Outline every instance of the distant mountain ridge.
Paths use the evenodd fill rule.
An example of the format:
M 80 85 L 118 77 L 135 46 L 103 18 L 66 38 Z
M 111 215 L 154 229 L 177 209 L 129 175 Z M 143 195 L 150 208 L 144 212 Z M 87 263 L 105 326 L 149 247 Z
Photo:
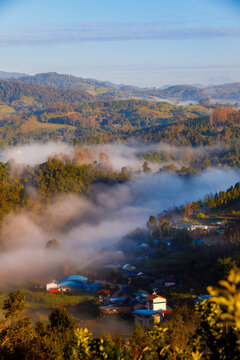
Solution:
M 8 74 L 10 80 L 14 78 L 14 74 L 16 74 L 16 80 L 22 83 L 36 85 L 41 85 L 47 87 L 64 90 L 69 90 L 82 91 L 103 100 L 122 100 L 135 99 L 153 101 L 187 102 L 197 102 L 205 98 L 208 98 L 214 101 L 231 102 L 236 102 L 240 101 L 240 82 L 205 87 L 193 85 L 181 85 L 165 86 L 158 88 L 140 88 L 133 86 L 129 86 L 121 84 L 119 85 L 106 81 L 101 81 L 93 79 L 87 79 L 65 74 L 59 74 L 55 72 L 37 74 L 32 76 L 30 75 L 19 76 L 19 73 L 8 73 L 0 72 L 0 78 L 2 73 L 6 79 Z
M 17 79 L 21 77 L 28 76 L 29 76 L 29 75 L 22 73 L 14 72 L 10 72 L 0 71 L 0 79 Z
M 53 73 L 44 73 L 31 76 L 27 76 L 18 78 L 18 81 L 32 84 L 40 84 L 45 86 L 54 87 L 62 89 L 66 89 L 83 90 L 95 96 L 100 96 L 107 99 L 115 98 L 116 99 L 131 99 L 131 98 L 155 101 L 161 101 L 165 100 L 174 101 L 198 101 L 204 98 L 209 98 L 213 100 L 226 101 L 240 101 L 240 82 L 207 87 L 202 87 L 190 85 L 177 85 L 160 88 L 138 88 L 133 86 L 117 85 L 110 82 L 91 79 L 86 79 L 69 75 L 60 74 L 52 72 Z

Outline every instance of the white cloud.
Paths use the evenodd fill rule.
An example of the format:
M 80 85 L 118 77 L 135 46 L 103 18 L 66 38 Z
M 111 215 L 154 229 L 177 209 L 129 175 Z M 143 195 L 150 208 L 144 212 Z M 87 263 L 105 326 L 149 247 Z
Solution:
M 231 37 L 240 37 L 240 28 L 238 27 L 226 28 L 219 27 L 207 28 L 197 27 L 189 28 L 165 28 L 162 23 L 81 23 L 62 27 L 39 29 L 37 32 L 33 30 L 32 31 L 20 32 L 16 35 L 0 35 L 0 46 L 26 46 L 49 45 L 55 45 L 67 43 L 73 43 L 85 41 L 111 41 L 134 40 L 152 40 L 156 39 L 165 40 L 200 39 Z

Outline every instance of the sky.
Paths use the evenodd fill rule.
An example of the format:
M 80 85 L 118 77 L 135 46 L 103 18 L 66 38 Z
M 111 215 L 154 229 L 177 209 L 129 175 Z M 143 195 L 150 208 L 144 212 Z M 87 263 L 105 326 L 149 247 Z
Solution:
M 100 0 L 0 0 L 0 71 L 20 72 L 30 74 L 55 71 L 87 78 L 110 81 L 120 84 L 130 84 L 143 87 L 159 87 L 166 84 L 201 84 L 206 85 L 240 81 L 240 0 Z

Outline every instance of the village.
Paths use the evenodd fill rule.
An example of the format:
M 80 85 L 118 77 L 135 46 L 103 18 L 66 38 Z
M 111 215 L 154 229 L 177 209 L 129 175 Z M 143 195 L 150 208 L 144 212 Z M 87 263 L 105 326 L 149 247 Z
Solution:
M 131 238 L 125 238 L 125 241 L 121 243 L 121 250 L 124 254 L 124 259 L 127 263 L 122 260 L 118 262 L 114 260 L 110 263 L 100 263 L 96 276 L 96 268 L 89 269 L 89 272 L 85 272 L 69 275 L 62 278 L 58 281 L 54 280 L 46 284 L 46 291 L 53 296 L 58 296 L 58 294 L 65 294 L 71 296 L 85 294 L 91 294 L 94 298 L 98 309 L 99 317 L 105 317 L 106 322 L 111 318 L 118 316 L 129 321 L 134 325 L 139 324 L 146 329 L 150 329 L 155 324 L 161 323 L 173 313 L 175 305 L 187 304 L 187 306 L 193 307 L 195 303 L 206 297 L 205 290 L 198 288 L 191 288 L 191 285 L 185 283 L 180 274 L 169 273 L 166 267 L 166 273 L 161 272 L 154 273 L 151 265 L 153 261 L 158 260 L 174 253 L 174 236 L 179 233 L 181 237 L 187 235 L 191 240 L 188 246 L 195 248 L 200 248 L 206 246 L 213 246 L 223 240 L 226 227 L 224 221 L 218 219 L 213 221 L 193 223 L 181 221 L 172 224 L 167 233 L 163 234 L 161 238 L 156 238 L 152 239 L 149 235 L 144 239 L 140 236 Z
M 146 276 L 142 273 L 137 273 L 135 267 L 129 264 L 125 264 L 121 269 L 122 277 L 127 280 L 127 282 L 116 284 L 101 280 L 90 283 L 85 276 L 77 275 L 70 275 L 61 279 L 60 281 L 53 281 L 46 284 L 46 291 L 56 296 L 59 293 L 68 293 L 69 295 L 81 292 L 94 293 L 98 300 L 100 313 L 109 315 L 114 314 L 127 314 L 133 318 L 135 324 L 139 323 L 145 328 L 151 328 L 155 324 L 163 320 L 165 315 L 172 313 L 172 308 L 167 305 L 167 299 L 157 293 L 161 287 L 163 288 L 176 287 L 176 280 L 172 278 L 155 281 L 154 277 Z M 135 278 L 148 279 L 151 284 L 152 292 L 151 294 L 144 290 L 139 289 L 135 292 L 129 292 L 131 281 Z

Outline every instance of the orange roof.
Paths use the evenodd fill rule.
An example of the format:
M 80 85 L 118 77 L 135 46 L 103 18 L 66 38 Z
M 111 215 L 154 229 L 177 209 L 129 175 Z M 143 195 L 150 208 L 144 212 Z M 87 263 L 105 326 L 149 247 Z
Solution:
M 153 300 L 157 298 L 161 298 L 165 300 L 167 299 L 159 295 L 155 294 L 152 295 L 150 295 L 146 298 L 147 302 L 149 300 Z

